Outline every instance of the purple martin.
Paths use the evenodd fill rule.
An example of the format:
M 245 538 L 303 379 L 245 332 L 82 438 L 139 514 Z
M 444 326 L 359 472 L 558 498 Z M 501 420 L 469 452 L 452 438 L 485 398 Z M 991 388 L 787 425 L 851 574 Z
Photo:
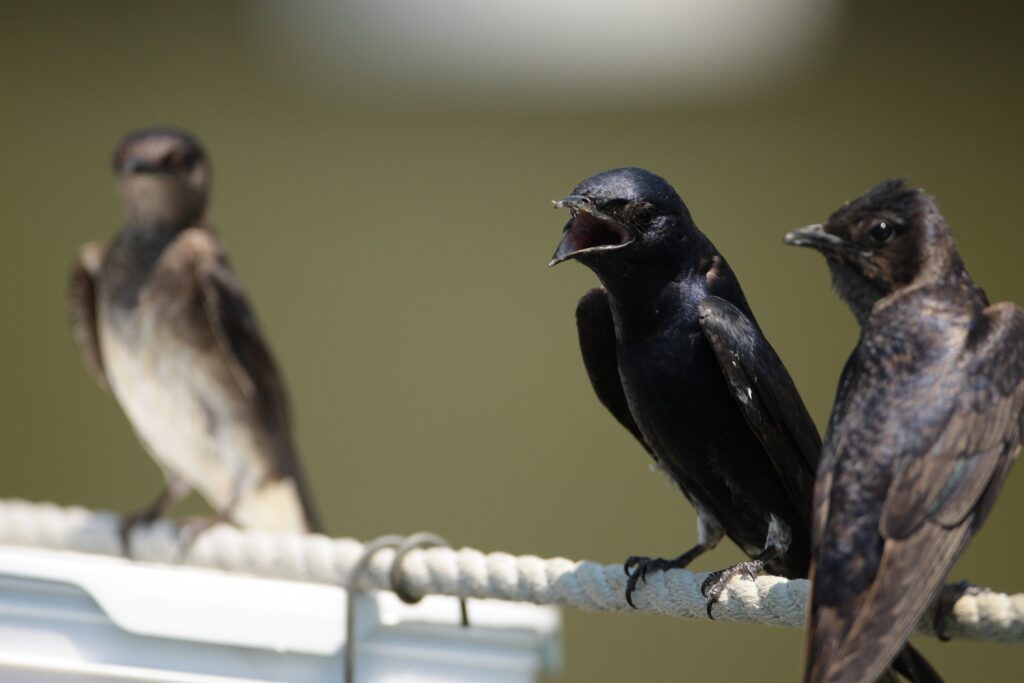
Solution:
M 69 294 L 74 339 L 87 365 L 101 385 L 111 390 L 142 443 L 165 475 L 166 487 L 152 504 L 127 520 L 121 534 L 127 543 L 133 525 L 150 522 L 194 489 L 216 510 L 216 518 L 251 528 L 302 533 L 321 529 L 297 458 L 284 383 L 239 282 L 217 237 L 205 225 L 211 166 L 198 141 L 183 131 L 158 127 L 127 135 L 115 149 L 113 163 L 125 224 L 107 248 L 87 243 L 81 250 L 71 276 Z
M 946 575 L 992 507 L 1020 445 L 1024 428 L 1024 311 L 1011 303 L 991 304 L 965 268 L 949 228 L 932 198 L 921 190 L 890 179 L 840 208 L 823 224 L 798 229 L 785 236 L 786 243 L 815 248 L 825 256 L 836 291 L 856 315 L 862 334 L 842 373 L 825 443 L 814 496 L 812 578 L 803 681 L 817 683 L 874 681 L 892 661 L 942 587 Z
M 663 178 L 640 168 L 617 168 L 588 178 L 557 204 L 572 213 L 550 265 L 574 258 L 595 272 L 603 287 L 588 291 L 577 305 L 576 316 L 583 361 L 597 396 L 619 422 L 634 435 L 697 511 L 697 544 L 671 560 L 632 556 L 624 563 L 629 578 L 625 595 L 630 604 L 638 582 L 652 571 L 683 567 L 728 536 L 752 559 L 712 574 L 702 587 L 710 612 L 727 582 L 738 573 L 754 578 L 763 569 L 788 577 L 805 577 L 809 567 L 811 495 L 821 445 L 818 432 L 783 364 L 759 328 L 738 281 L 723 256 L 697 227 L 676 191 Z

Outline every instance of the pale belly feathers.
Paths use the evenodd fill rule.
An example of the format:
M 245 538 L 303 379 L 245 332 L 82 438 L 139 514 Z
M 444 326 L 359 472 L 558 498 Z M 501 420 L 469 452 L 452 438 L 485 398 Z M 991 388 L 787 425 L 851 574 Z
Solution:
M 132 341 L 113 334 L 100 339 L 108 379 L 114 393 L 138 435 L 165 474 L 181 479 L 204 497 L 211 506 L 220 511 L 233 501 L 250 494 L 267 476 L 267 460 L 242 414 L 245 409 L 224 368 L 211 367 L 209 359 L 158 322 L 137 314 L 132 321 Z

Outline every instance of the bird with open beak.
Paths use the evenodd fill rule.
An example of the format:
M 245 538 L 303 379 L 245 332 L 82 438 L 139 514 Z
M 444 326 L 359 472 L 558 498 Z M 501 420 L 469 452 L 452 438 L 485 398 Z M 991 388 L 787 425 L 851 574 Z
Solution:
M 107 248 L 91 243 L 82 248 L 72 274 L 69 291 L 74 337 L 85 363 L 101 385 L 111 390 L 145 447 L 164 473 L 167 486 L 150 506 L 128 519 L 121 530 L 127 551 L 132 527 L 152 521 L 193 489 L 202 495 L 218 514 L 210 521 L 229 520 L 246 527 L 275 531 L 307 532 L 320 529 L 298 461 L 283 381 L 223 247 L 205 223 L 211 168 L 202 147 L 190 134 L 171 128 L 139 130 L 123 139 L 114 152 L 113 165 L 124 216 L 124 226 Z M 206 523 L 192 526 L 196 534 Z
M 784 237 L 787 244 L 814 248 L 825 256 L 836 290 L 860 322 L 861 336 L 842 373 L 825 443 L 814 494 L 813 549 L 804 677 L 807 683 L 850 683 L 875 680 L 888 667 L 940 590 L 946 575 L 991 509 L 1024 435 L 1024 310 L 1010 303 L 990 304 L 963 264 L 949 228 L 931 196 L 900 181 L 886 181 L 838 209 L 825 223 L 797 229 Z
M 735 575 L 754 577 L 763 569 L 789 577 L 805 576 L 809 561 L 809 525 L 811 493 L 820 444 L 818 433 L 783 365 L 758 326 L 737 279 L 724 258 L 696 225 L 675 190 L 661 177 L 640 168 L 620 168 L 593 175 L 555 205 L 572 213 L 550 265 L 573 259 L 593 270 L 603 286 L 585 293 L 575 312 L 584 363 L 598 398 L 633 435 L 697 510 L 697 544 L 670 560 L 631 555 L 624 565 L 629 577 L 625 596 L 631 605 L 639 583 L 652 571 L 685 567 L 728 535 L 752 560 L 712 574 L 703 585 L 709 616 L 726 583 Z

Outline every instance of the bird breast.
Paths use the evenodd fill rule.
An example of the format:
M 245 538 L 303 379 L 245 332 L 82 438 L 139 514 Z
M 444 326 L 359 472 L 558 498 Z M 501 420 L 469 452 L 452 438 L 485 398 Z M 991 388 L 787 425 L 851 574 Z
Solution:
M 114 313 L 115 321 L 108 314 L 101 344 L 109 381 L 116 398 L 151 455 L 162 469 L 183 479 L 216 508 L 224 506 L 235 496 L 255 487 L 266 476 L 267 462 L 262 458 L 252 430 L 245 428 L 245 405 L 230 382 L 227 369 L 212 349 L 187 343 L 164 321 L 140 308 L 130 314 Z

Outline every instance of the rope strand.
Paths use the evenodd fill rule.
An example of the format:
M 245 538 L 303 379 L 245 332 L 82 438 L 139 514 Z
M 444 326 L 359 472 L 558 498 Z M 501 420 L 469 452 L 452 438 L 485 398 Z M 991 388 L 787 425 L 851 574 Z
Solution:
M 625 576 L 621 565 L 483 552 L 467 548 L 434 547 L 407 551 L 401 563 L 401 583 L 411 596 L 439 594 L 468 598 L 490 598 L 613 612 L 641 612 L 707 620 L 700 584 L 706 575 L 680 570 L 653 573 L 634 595 L 637 610 L 630 608 L 624 600 Z M 302 537 L 240 530 L 225 524 L 203 532 L 185 554 L 181 552 L 178 525 L 166 519 L 133 531 L 132 546 L 134 560 L 201 567 L 268 577 L 345 586 L 364 551 L 364 544 L 352 539 L 333 539 L 318 535 Z M 0 544 L 121 556 L 119 533 L 120 517 L 113 513 L 14 500 L 0 500 Z M 715 621 L 756 623 L 802 628 L 808 581 L 761 575 L 755 582 L 741 577 L 733 580 L 714 609 Z M 952 638 L 1024 644 L 1024 594 L 1008 595 L 984 589 L 962 590 L 945 633 Z M 358 584 L 362 590 L 390 590 L 395 550 L 386 547 L 373 555 Z M 931 614 L 922 622 L 920 632 L 931 633 Z

